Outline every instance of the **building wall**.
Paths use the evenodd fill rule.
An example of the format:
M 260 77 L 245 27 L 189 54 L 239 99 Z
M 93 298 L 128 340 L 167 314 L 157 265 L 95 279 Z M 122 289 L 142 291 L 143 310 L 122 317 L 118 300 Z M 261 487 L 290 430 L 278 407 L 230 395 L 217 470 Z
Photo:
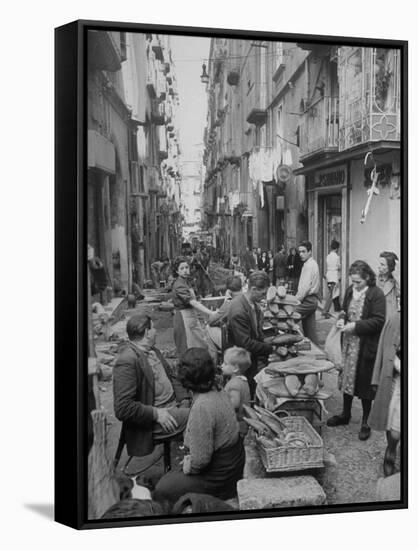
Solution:
M 349 237 L 350 251 L 350 263 L 358 259 L 362 259 L 369 263 L 373 269 L 377 269 L 379 253 L 383 251 L 393 251 L 400 257 L 401 234 L 400 236 L 401 220 L 400 202 L 399 198 L 391 198 L 391 185 L 380 186 L 380 194 L 373 197 L 365 223 L 360 224 L 361 213 L 366 203 L 367 198 L 366 189 L 364 185 L 364 167 L 362 159 L 351 162 L 351 183 L 352 187 L 350 205 L 351 212 Z M 378 159 L 383 162 L 390 162 L 394 159 L 395 153 L 390 153 Z
M 89 234 L 94 241 L 98 237 L 93 235 L 99 224 L 100 228 L 101 253 L 113 286 L 118 289 L 127 291 L 130 283 L 130 270 L 127 240 L 129 218 L 128 213 L 127 197 L 129 182 L 129 165 L 127 111 L 124 102 L 124 91 L 121 74 L 95 70 L 88 73 L 88 128 L 96 131 L 113 144 L 116 156 L 115 173 L 111 174 L 98 170 L 89 178 L 90 184 L 89 200 L 93 201 L 93 206 L 89 203 Z

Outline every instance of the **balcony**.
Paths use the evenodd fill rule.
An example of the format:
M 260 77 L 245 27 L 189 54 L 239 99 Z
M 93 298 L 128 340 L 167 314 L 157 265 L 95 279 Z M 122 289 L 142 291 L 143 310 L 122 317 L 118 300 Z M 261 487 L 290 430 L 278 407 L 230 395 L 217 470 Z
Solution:
M 165 121 L 165 116 L 164 103 L 163 103 L 156 99 L 154 99 L 153 101 L 152 99 L 151 115 L 151 119 L 152 123 L 159 126 L 164 125 Z
M 263 126 L 267 120 L 267 116 L 266 101 L 264 90 L 264 85 L 262 84 L 257 85 L 253 84 L 247 95 L 246 108 L 246 114 L 247 112 L 246 120 L 249 124 L 253 124 L 257 126 Z
M 400 64 L 398 51 L 380 48 L 348 48 L 341 48 L 339 59 L 339 71 L 341 75 L 340 90 L 340 127 L 339 146 L 340 152 L 366 143 L 379 143 L 384 147 L 393 147 L 394 142 L 400 142 Z
M 303 119 L 300 128 L 300 148 L 302 161 L 310 156 L 335 152 L 338 152 L 339 112 L 338 106 L 339 102 L 338 97 L 328 97 L 326 96 L 318 100 L 310 106 L 303 116 Z

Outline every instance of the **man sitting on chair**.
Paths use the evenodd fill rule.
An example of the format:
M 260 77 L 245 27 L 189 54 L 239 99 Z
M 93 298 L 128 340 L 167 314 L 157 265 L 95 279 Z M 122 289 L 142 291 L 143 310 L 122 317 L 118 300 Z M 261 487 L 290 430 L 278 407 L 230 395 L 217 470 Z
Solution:
M 145 312 L 131 316 L 126 328 L 129 341 L 121 346 L 114 368 L 113 377 L 114 407 L 115 415 L 122 423 L 121 438 L 116 458 L 117 463 L 126 442 L 128 457 L 141 457 L 152 453 L 155 445 L 180 434 L 184 431 L 189 413 L 190 395 L 171 374 L 169 365 L 155 346 L 156 333 L 149 314 Z

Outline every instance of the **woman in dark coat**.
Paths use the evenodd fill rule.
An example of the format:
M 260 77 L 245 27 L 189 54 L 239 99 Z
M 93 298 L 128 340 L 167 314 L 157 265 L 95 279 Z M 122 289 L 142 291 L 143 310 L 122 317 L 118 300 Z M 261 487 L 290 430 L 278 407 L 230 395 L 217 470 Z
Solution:
M 266 251 L 263 251 L 261 255 L 258 260 L 258 270 L 260 271 L 264 271 L 268 274 L 269 273 L 270 265 L 269 259 Z
M 365 440 L 369 438 L 371 429 L 367 423 L 375 393 L 372 387 L 371 382 L 379 339 L 385 320 L 386 304 L 383 292 L 376 285 L 376 275 L 366 262 L 359 260 L 352 264 L 349 271 L 352 284 L 346 291 L 343 304 L 343 309 L 336 327 L 343 329 L 343 345 L 342 349 L 343 363 L 342 377 L 343 411 L 340 415 L 333 416 L 327 421 L 327 426 L 337 426 L 349 423 L 351 416 L 351 409 L 353 397 L 358 396 L 362 402 L 363 414 L 359 439 Z
M 287 258 L 287 274 L 289 278 L 291 285 L 291 289 L 295 294 L 297 291 L 298 285 L 301 272 L 303 265 L 303 263 L 300 257 L 298 252 L 295 247 L 292 247 Z

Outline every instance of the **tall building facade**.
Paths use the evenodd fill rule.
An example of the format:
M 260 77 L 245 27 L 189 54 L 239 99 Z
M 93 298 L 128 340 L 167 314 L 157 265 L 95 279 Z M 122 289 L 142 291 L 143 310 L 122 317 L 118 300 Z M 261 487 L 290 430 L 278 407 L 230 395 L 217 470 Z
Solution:
M 202 192 L 204 180 L 204 168 L 202 162 L 202 153 L 201 148 L 194 150 L 194 154 L 189 156 L 184 155 L 181 162 L 182 184 L 181 182 L 182 205 L 183 224 L 182 225 L 184 241 L 193 244 L 194 240 L 200 241 L 202 236 L 202 217 L 201 212 Z
M 204 160 L 206 172 L 203 197 L 203 218 L 221 250 L 229 253 L 241 251 L 246 245 L 275 250 L 282 243 L 288 248 L 309 237 L 323 274 L 331 240 L 338 240 L 341 244 L 342 268 L 342 286 L 346 286 L 348 266 L 356 259 L 364 259 L 376 268 L 379 253 L 385 249 L 400 253 L 400 65 L 399 51 L 379 48 L 340 47 L 284 42 L 214 39 L 211 43 L 209 64 L 208 107 Z M 366 220 L 360 224 L 375 164 L 379 194 L 373 196 Z
M 150 263 L 164 254 L 171 255 L 178 253 L 181 244 L 180 185 L 181 178 L 179 164 L 180 150 L 178 137 L 177 114 L 179 103 L 174 65 L 168 36 L 152 34 L 97 31 L 91 30 L 88 38 L 88 241 L 104 265 L 110 289 L 117 293 L 130 291 L 133 281 L 141 286 L 150 275 Z M 101 299 L 105 300 L 109 293 L 104 293 Z

